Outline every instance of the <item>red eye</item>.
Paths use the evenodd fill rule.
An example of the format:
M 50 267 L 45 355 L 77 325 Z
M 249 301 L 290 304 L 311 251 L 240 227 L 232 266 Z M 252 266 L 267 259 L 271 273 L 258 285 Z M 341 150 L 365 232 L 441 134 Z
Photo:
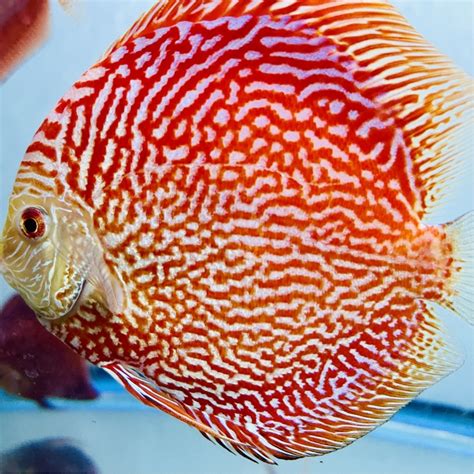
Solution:
M 20 226 L 22 233 L 28 238 L 33 239 L 37 239 L 43 236 L 45 232 L 46 228 L 45 216 L 43 211 L 40 208 L 31 207 L 24 210 L 21 216 Z

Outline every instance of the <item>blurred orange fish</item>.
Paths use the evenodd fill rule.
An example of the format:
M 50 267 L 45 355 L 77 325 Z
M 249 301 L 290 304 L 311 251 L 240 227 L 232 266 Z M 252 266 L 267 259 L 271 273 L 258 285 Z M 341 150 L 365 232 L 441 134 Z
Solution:
M 47 397 L 58 397 L 76 400 L 91 400 L 97 398 L 98 394 L 90 382 L 88 369 L 86 363 L 74 352 L 43 328 L 32 311 L 24 302 L 20 296 L 16 295 L 10 298 L 0 311 L 0 388 L 12 394 L 36 401 L 40 406 L 50 407 Z
M 136 397 L 181 419 L 236 453 L 266 462 L 323 454 L 344 446 L 378 426 L 420 392 L 457 367 L 460 360 L 447 341 L 431 303 L 438 303 L 473 323 L 472 311 L 466 302 L 472 300 L 473 212 L 447 224 L 431 225 L 436 204 L 441 207 L 460 173 L 473 173 L 469 158 L 473 105 L 473 80 L 433 49 L 388 3 L 380 1 L 260 0 L 249 2 L 194 0 L 183 2 L 163 0 L 142 17 L 63 97 L 36 133 L 18 172 L 1 243 L 0 256 L 3 275 L 35 311 L 44 325 L 81 355 L 109 371 Z
M 48 34 L 49 28 L 49 18 L 50 12 L 48 0 L 2 0 L 0 3 L 0 82 L 5 80 L 14 69 L 18 66 L 38 48 L 45 40 Z M 73 2 L 66 0 L 59 0 L 59 2 L 65 10 L 71 9 Z

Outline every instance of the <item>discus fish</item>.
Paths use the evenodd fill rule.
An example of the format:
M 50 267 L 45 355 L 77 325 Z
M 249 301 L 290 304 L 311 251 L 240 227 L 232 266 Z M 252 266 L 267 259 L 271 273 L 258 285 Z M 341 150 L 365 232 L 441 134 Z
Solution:
M 0 388 L 11 394 L 33 400 L 43 407 L 50 407 L 48 397 L 58 397 L 76 400 L 91 400 L 97 398 L 98 393 L 91 384 L 87 364 L 78 355 L 44 328 L 36 318 L 32 310 L 27 306 L 19 295 L 15 295 L 7 301 L 0 311 Z
M 20 166 L 9 205 L 0 252 L 5 279 L 17 289 L 50 330 L 88 360 L 106 369 L 140 400 L 179 418 L 230 450 L 263 462 L 322 454 L 341 448 L 378 426 L 420 392 L 457 367 L 460 360 L 444 333 L 432 302 L 444 306 L 473 323 L 473 315 L 466 302 L 471 297 L 473 212 L 446 224 L 430 225 L 460 173 L 471 173 L 469 138 L 473 108 L 472 79 L 433 49 L 388 3 L 377 1 L 256 0 L 251 2 L 163 0 L 143 16 L 79 79 L 40 126 Z

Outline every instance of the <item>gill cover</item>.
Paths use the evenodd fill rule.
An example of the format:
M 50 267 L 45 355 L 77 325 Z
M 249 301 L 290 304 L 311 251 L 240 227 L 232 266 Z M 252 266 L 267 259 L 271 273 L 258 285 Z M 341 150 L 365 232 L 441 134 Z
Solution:
M 102 304 L 112 312 L 116 312 L 123 301 L 117 278 L 113 277 L 104 260 L 100 243 L 94 233 L 87 214 L 63 201 L 53 197 L 32 197 L 29 193 L 23 192 L 12 197 L 0 248 L 0 269 L 8 283 L 19 292 L 30 307 L 42 318 L 48 320 L 58 320 L 71 314 L 80 304 L 92 299 Z

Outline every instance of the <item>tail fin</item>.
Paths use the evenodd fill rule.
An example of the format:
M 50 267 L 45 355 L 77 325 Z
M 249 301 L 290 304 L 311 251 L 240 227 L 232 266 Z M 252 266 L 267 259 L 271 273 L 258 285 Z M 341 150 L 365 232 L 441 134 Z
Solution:
M 450 283 L 447 287 L 448 292 L 447 299 L 447 303 L 450 308 L 470 323 L 474 325 L 474 211 L 470 211 L 459 218 L 447 224 L 445 229 L 453 247 L 453 273 Z

